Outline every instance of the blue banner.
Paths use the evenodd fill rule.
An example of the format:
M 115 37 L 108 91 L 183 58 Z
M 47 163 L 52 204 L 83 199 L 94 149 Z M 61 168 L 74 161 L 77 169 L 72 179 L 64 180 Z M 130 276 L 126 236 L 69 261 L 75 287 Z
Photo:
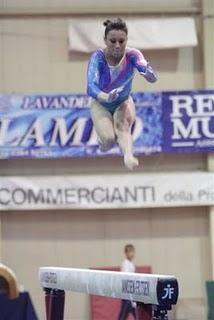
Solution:
M 35 96 L 5 95 L 0 96 L 0 158 L 44 158 L 67 157 L 96 156 L 103 155 L 99 148 L 96 133 L 90 117 L 90 99 L 85 95 L 75 95 L 39 95 Z M 161 152 L 162 148 L 161 101 L 161 93 L 138 93 L 133 95 L 137 108 L 137 116 L 135 124 L 133 127 L 133 135 L 135 143 L 136 152 L 143 153 Z M 108 152 L 108 154 L 121 154 L 117 145 Z
M 80 94 L 72 94 L 68 95 L 0 95 L 0 158 L 45 158 L 68 157 L 101 156 L 106 154 L 100 151 L 95 130 L 90 117 L 90 97 Z M 132 129 L 136 153 L 149 154 L 153 153 L 200 152 L 212 152 L 214 148 L 214 91 L 184 91 L 180 92 L 156 92 L 136 93 L 132 94 L 136 107 L 136 121 Z M 107 154 L 112 155 L 121 153 L 116 144 Z
M 163 131 L 163 151 L 167 153 L 186 152 L 214 152 L 214 91 L 208 90 L 206 91 L 196 91 L 188 92 L 190 91 L 174 92 L 163 92 L 162 95 L 163 123 L 162 121 Z

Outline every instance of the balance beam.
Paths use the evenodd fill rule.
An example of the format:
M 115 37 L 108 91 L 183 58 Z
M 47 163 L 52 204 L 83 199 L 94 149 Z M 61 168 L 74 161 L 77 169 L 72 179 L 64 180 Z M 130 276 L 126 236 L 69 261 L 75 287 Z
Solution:
M 134 273 L 129 273 L 110 271 L 69 268 L 48 267 L 41 267 L 39 271 L 39 276 L 40 286 L 46 291 L 46 300 L 47 320 L 63 320 L 63 315 L 59 318 L 55 318 L 54 312 L 50 311 L 50 303 L 47 301 L 51 300 L 51 306 L 54 307 L 53 301 L 62 300 L 65 291 L 79 292 L 83 293 L 133 301 L 137 302 L 139 306 L 143 305 L 151 305 L 153 316 L 157 319 L 167 319 L 167 311 L 171 309 L 172 305 L 176 305 L 178 298 L 178 284 L 177 280 L 174 276 Z M 58 306 L 55 310 L 60 310 Z M 62 308 L 64 312 L 64 304 Z

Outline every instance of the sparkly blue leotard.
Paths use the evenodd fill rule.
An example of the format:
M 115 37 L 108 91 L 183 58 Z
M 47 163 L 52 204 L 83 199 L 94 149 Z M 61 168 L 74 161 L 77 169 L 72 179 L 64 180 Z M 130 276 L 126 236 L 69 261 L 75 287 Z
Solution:
M 103 50 L 101 49 L 96 50 L 92 55 L 89 62 L 87 76 L 87 91 L 88 95 L 95 99 L 112 113 L 113 113 L 119 105 L 129 97 L 131 91 L 132 83 L 134 75 L 136 69 L 150 82 L 156 82 L 156 76 L 152 68 L 145 59 L 142 53 L 138 50 L 134 48 L 126 48 L 124 56 L 120 62 L 117 66 L 110 66 L 107 61 L 104 54 Z M 119 94 L 116 100 L 110 102 L 106 102 L 100 101 L 98 97 L 99 93 L 103 92 L 108 93 L 114 89 L 119 89 Z

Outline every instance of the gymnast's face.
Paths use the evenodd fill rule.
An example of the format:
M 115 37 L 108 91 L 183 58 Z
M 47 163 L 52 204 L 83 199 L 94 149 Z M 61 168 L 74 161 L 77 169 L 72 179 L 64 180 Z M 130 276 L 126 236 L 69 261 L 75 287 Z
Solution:
M 110 30 L 104 40 L 106 45 L 106 50 L 108 54 L 108 55 L 114 59 L 119 60 L 123 57 L 127 43 L 127 34 L 122 30 Z

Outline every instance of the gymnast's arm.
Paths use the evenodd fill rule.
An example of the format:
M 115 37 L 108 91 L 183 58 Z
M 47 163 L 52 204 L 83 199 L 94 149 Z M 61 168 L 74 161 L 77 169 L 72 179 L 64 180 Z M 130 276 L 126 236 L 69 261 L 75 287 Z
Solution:
M 88 65 L 87 78 L 87 94 L 95 99 L 99 101 L 107 101 L 109 97 L 109 95 L 101 90 L 99 88 L 100 68 L 100 63 L 99 59 L 98 54 L 96 51 L 91 57 L 91 58 Z
M 154 71 L 152 67 L 150 65 L 146 60 L 143 55 L 139 50 L 135 49 L 131 49 L 132 53 L 131 54 L 131 58 L 135 67 L 139 72 L 140 74 L 144 76 L 144 77 L 148 82 L 153 83 L 157 81 L 157 76 Z

